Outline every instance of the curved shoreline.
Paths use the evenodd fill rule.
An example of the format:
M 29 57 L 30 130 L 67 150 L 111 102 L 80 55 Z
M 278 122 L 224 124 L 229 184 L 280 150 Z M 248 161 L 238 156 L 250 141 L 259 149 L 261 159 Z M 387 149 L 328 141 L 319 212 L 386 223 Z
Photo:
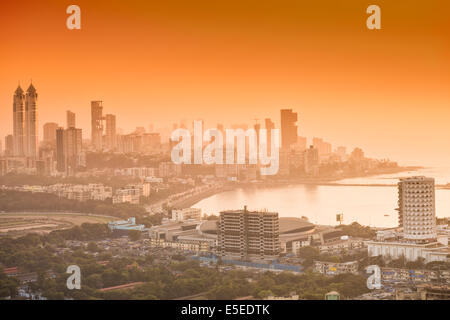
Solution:
M 173 207 L 180 208 L 189 208 L 193 206 L 202 200 L 210 197 L 227 191 L 231 191 L 235 189 L 235 187 L 231 185 L 225 185 L 223 187 L 205 191 L 201 193 L 192 196 L 186 199 L 184 199 L 176 203 Z
M 346 177 L 339 179 L 310 179 L 288 180 L 263 181 L 253 182 L 237 182 L 228 184 L 221 188 L 207 191 L 184 200 L 177 205 L 177 207 L 186 208 L 195 206 L 200 201 L 221 193 L 246 187 L 263 188 L 267 188 L 283 186 L 296 185 L 330 186 L 351 187 L 397 187 L 397 184 L 374 184 L 352 183 L 339 183 L 338 181 L 355 178 L 363 178 L 380 175 L 388 174 L 392 174 L 410 171 L 416 171 L 425 167 L 404 167 L 403 170 L 397 170 L 394 172 L 387 172 L 376 174 L 371 174 L 360 176 L 350 177 Z M 435 185 L 436 189 L 445 190 L 450 190 L 449 185 Z

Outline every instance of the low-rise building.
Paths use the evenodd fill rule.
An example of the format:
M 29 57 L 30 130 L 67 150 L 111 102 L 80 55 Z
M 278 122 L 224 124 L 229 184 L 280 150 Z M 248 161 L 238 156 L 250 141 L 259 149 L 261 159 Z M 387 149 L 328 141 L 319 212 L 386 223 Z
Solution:
M 339 274 L 348 273 L 357 274 L 358 272 L 358 265 L 359 267 L 358 261 L 354 261 L 341 263 L 321 261 L 314 261 L 314 271 L 322 274 L 329 275 L 335 275 Z
M 132 230 L 135 230 L 143 232 L 146 231 L 145 226 L 142 224 L 136 224 L 136 221 L 134 217 L 130 218 L 126 220 L 114 221 L 108 223 L 108 226 L 111 231 L 121 233 L 127 233 Z
M 200 221 L 202 212 L 201 209 L 197 208 L 185 208 L 181 209 L 173 209 L 172 212 L 172 221 L 180 221 L 178 222 L 189 220 L 195 220 Z
M 348 237 L 343 236 L 337 240 L 330 242 L 328 242 L 318 246 L 320 252 L 323 253 L 340 253 L 344 251 L 349 251 L 361 249 L 365 247 L 365 243 L 363 239 L 354 238 Z
M 438 242 L 422 243 L 416 243 L 408 241 L 400 241 L 391 242 L 367 241 L 368 249 L 368 256 L 381 256 L 384 258 L 397 259 L 403 256 L 408 261 L 415 261 L 419 258 L 423 258 L 426 263 L 434 261 L 450 261 L 450 252 L 449 247 Z

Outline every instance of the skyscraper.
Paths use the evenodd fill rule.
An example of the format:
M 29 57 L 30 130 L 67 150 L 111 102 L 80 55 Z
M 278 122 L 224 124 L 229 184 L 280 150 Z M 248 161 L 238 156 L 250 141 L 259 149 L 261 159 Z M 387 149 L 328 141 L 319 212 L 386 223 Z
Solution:
M 58 172 L 64 172 L 66 167 L 65 163 L 64 150 L 64 129 L 63 127 L 59 127 L 56 131 L 56 162 L 57 160 L 56 168 Z
M 13 97 L 13 156 L 24 156 L 24 139 L 25 141 L 24 132 L 24 125 L 25 111 L 24 107 L 25 99 L 24 91 L 22 89 L 19 84 L 17 88 Z
M 103 106 L 102 101 L 92 101 L 91 104 L 91 143 L 96 151 L 101 151 L 103 147 L 103 119 L 104 121 L 103 114 Z
M 310 148 L 305 150 L 304 157 L 304 166 L 305 172 L 306 174 L 315 176 L 318 174 L 319 166 L 319 154 L 318 149 L 311 145 Z
M 115 149 L 117 144 L 116 141 L 116 116 L 111 114 L 107 114 L 105 117 L 106 125 L 106 146 L 109 150 L 113 150 Z
M 76 126 L 76 117 L 75 113 L 70 111 L 71 110 L 67 110 L 66 114 L 67 128 L 75 128 Z
M 56 131 L 58 128 L 58 124 L 56 123 L 50 122 L 52 123 L 45 123 L 43 127 L 43 141 L 47 143 L 55 143 L 56 141 Z
M 297 143 L 297 127 L 296 123 L 298 119 L 297 113 L 292 112 L 292 109 L 281 109 L 281 134 L 282 142 L 281 144 L 282 148 L 286 150 L 290 148 L 291 145 Z
M 14 155 L 14 139 L 13 135 L 7 135 L 5 138 L 5 148 L 4 155 L 8 157 L 10 157 Z
M 269 260 L 277 257 L 280 252 L 279 227 L 278 213 L 274 212 L 258 211 L 248 211 L 245 205 L 244 210 L 224 211 L 220 213 L 218 236 L 218 252 L 220 256 L 225 258 L 246 260 L 250 259 L 259 260 Z
M 61 127 L 56 130 L 56 150 L 57 170 L 60 172 L 67 172 L 70 170 L 73 172 L 80 164 L 80 158 L 82 150 L 82 129 L 79 129 L 71 127 L 67 129 Z
M 406 178 L 400 179 L 398 185 L 398 189 L 399 199 L 398 197 L 399 226 L 403 228 L 404 239 L 419 241 L 432 240 L 437 238 L 435 210 L 435 185 L 434 178 L 429 178 L 422 176 Z
M 64 154 L 66 165 L 66 170 L 75 170 L 80 164 L 80 157 L 82 150 L 82 129 L 79 129 L 72 127 L 69 128 L 64 131 Z
M 38 148 L 37 113 L 37 101 L 38 95 L 35 88 L 31 83 L 27 90 L 25 98 L 25 156 L 32 158 L 36 158 L 38 154 Z
M 265 121 L 265 128 L 267 131 L 267 148 L 269 153 L 271 153 L 271 145 L 272 131 L 275 127 L 274 123 L 270 118 L 266 118 Z

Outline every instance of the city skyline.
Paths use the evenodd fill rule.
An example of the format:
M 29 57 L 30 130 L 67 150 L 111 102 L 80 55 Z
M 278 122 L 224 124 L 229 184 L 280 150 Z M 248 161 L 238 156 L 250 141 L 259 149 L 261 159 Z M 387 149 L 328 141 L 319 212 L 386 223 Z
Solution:
M 160 307 L 167 318 L 279 317 L 290 303 L 296 309 L 311 300 L 450 300 L 450 67 L 450 0 L 390 0 L 316 0 L 234 0 L 220 1 L 78 0 L 73 2 L 23 0 L 2 2 L 0 71 L 0 300 L 143 300 Z
M 91 101 L 91 125 L 90 129 L 91 139 L 83 139 L 80 128 L 76 129 L 76 113 L 66 109 L 66 129 L 54 122 L 45 122 L 42 126 L 42 137 L 37 133 L 38 125 L 37 91 L 31 83 L 26 95 L 19 84 L 13 96 L 13 109 L 14 113 L 13 122 L 13 134 L 5 137 L 5 156 L 12 156 L 16 157 L 27 156 L 25 148 L 29 144 L 30 136 L 28 127 L 32 126 L 34 134 L 32 141 L 36 140 L 34 146 L 36 150 L 54 144 L 58 145 L 58 132 L 70 132 L 72 128 L 78 131 L 79 146 L 77 153 L 81 152 L 81 141 L 88 141 L 94 151 L 108 150 L 117 151 L 119 137 L 147 134 L 152 136 L 157 135 L 160 143 L 171 143 L 169 140 L 170 132 L 165 132 L 169 127 L 154 129 L 153 123 L 149 125 L 149 132 L 144 126 L 137 126 L 131 133 L 127 134 L 117 132 L 116 123 L 116 115 L 110 114 L 103 114 L 103 101 Z M 285 151 L 292 150 L 303 151 L 307 149 L 307 138 L 299 135 L 298 114 L 291 109 L 280 109 L 280 147 Z M 254 129 L 259 140 L 259 130 L 265 128 L 268 133 L 267 141 L 270 146 L 271 135 L 270 131 L 276 128 L 271 118 L 259 119 L 255 118 L 253 127 L 244 123 L 231 125 L 232 129 Z M 329 155 L 334 152 L 342 157 L 346 158 L 346 146 L 338 146 L 333 150 L 331 144 L 318 137 L 312 137 L 311 146 L 318 150 L 318 154 Z M 181 128 L 193 130 L 193 122 L 188 125 L 185 118 L 178 122 L 172 123 L 172 129 Z M 13 148 L 8 148 L 7 138 L 11 136 L 13 140 Z M 218 122 L 217 127 L 224 134 L 225 127 Z M 160 135 L 167 134 L 167 141 L 161 141 Z M 260 120 L 265 124 L 261 127 Z M 63 154 L 61 148 L 59 156 Z M 31 111 L 32 116 L 28 115 Z M 62 149 L 62 141 L 60 145 Z
M 147 128 L 143 126 L 137 126 L 124 133 L 122 128 L 116 128 L 116 114 L 103 114 L 103 101 L 91 101 L 90 128 L 84 132 L 90 132 L 90 140 L 86 135 L 82 137 L 80 128 L 80 141 L 88 141 L 93 150 L 107 150 L 112 151 L 116 149 L 118 137 L 122 137 L 145 134 L 163 136 L 167 141 L 159 139 L 160 143 L 169 143 L 171 131 L 177 128 L 185 128 L 193 130 L 192 124 L 195 120 L 191 122 L 184 118 L 180 120 L 174 120 L 165 127 L 155 128 L 154 124 L 150 123 Z M 280 123 L 280 133 L 286 132 L 280 135 L 280 148 L 286 151 L 290 148 L 294 150 L 306 150 L 309 146 L 315 148 L 319 154 L 328 154 L 335 153 L 342 157 L 346 157 L 346 150 L 350 151 L 352 148 L 340 145 L 334 145 L 317 136 L 313 136 L 308 138 L 301 135 L 301 128 L 298 124 L 299 120 L 298 112 L 292 109 L 280 109 L 280 121 L 274 120 Z M 30 117 L 26 111 L 27 106 L 33 104 L 33 131 L 38 131 L 32 140 L 37 140 L 36 153 L 42 147 L 41 143 L 56 141 L 56 129 L 65 127 L 53 122 L 46 122 L 42 124 L 38 122 L 37 93 L 32 83 L 27 90 L 27 94 L 20 98 L 27 103 L 16 100 L 23 92 L 19 84 L 13 96 L 13 110 L 17 110 L 17 105 L 24 104 L 23 119 L 23 129 L 22 138 L 16 141 L 23 140 L 24 150 L 30 139 L 25 129 L 29 127 Z M 271 118 L 253 118 L 254 124 L 244 123 L 234 123 L 228 127 L 232 129 L 241 129 L 254 128 L 257 132 L 263 128 L 270 130 L 276 128 Z M 75 128 L 77 114 L 67 109 L 65 113 L 66 129 Z M 13 142 L 15 148 L 14 136 L 19 135 L 14 132 L 5 136 L 5 155 L 17 155 L 12 148 L 12 153 L 7 153 L 8 139 L 11 135 Z M 226 129 L 222 123 L 216 123 L 215 127 L 222 131 Z M 16 114 L 12 120 L 15 128 L 18 120 Z M 31 95 L 35 96 L 33 101 L 29 100 Z M 357 150 L 361 148 L 357 146 L 352 150 Z M 389 159 L 386 155 L 381 159 Z M 38 134 L 40 126 L 42 133 Z
M 338 3 L 323 0 L 313 4 L 301 4 L 291 1 L 282 2 L 274 11 L 265 1 L 255 6 L 235 1 L 219 4 L 209 4 L 203 0 L 189 5 L 182 2 L 154 3 L 135 1 L 126 5 L 116 1 L 78 1 L 83 17 L 82 30 L 68 30 L 65 26 L 65 5 L 55 3 L 39 4 L 28 1 L 7 4 L 4 10 L 9 14 L 2 18 L 2 30 L 15 30 L 4 35 L 0 63 L 0 104 L 3 109 L 0 132 L 2 137 L 11 132 L 11 94 L 18 82 L 27 83 L 32 78 L 40 90 L 40 122 L 64 123 L 65 109 L 78 114 L 78 126 L 86 132 L 89 128 L 89 102 L 101 99 L 111 114 L 117 115 L 119 128 L 129 131 L 137 125 L 159 124 L 171 125 L 174 113 L 182 117 L 203 118 L 208 125 L 220 122 L 227 126 L 242 119 L 265 118 L 278 119 L 279 109 L 292 108 L 300 114 L 301 135 L 325 137 L 335 145 L 361 146 L 372 157 L 386 157 L 402 162 L 430 165 L 437 163 L 448 163 L 450 157 L 445 150 L 449 146 L 450 134 L 447 129 L 450 79 L 449 23 L 446 14 L 449 4 L 443 1 L 433 1 L 425 6 L 420 1 L 398 2 L 378 1 L 383 13 L 382 30 L 371 31 L 365 28 L 367 2 Z M 24 50 L 20 37 L 27 38 L 32 50 Z

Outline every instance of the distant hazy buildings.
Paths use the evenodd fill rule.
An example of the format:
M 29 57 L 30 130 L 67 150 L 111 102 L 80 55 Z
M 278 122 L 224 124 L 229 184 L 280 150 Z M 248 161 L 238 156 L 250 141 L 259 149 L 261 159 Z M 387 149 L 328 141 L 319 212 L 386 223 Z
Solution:
M 76 126 L 76 117 L 75 113 L 70 111 L 71 110 L 67 110 L 66 112 L 66 116 L 67 128 L 75 128 Z
M 265 128 L 267 131 L 267 143 L 268 153 L 271 153 L 271 149 L 272 143 L 271 144 L 272 134 L 271 132 L 274 128 L 275 130 L 275 125 L 273 121 L 269 118 L 266 118 L 265 121 Z M 257 131 L 258 133 L 259 135 L 259 131 Z
M 110 150 L 115 150 L 117 145 L 116 138 L 116 116 L 111 114 L 107 114 L 105 117 L 106 125 L 106 148 Z
M 83 164 L 82 151 L 82 129 L 79 129 L 72 127 L 65 129 L 61 127 L 57 129 L 56 140 L 56 150 L 57 170 L 60 172 L 72 173 L 81 165 Z
M 7 174 L 8 170 L 8 161 L 3 159 L 0 159 L 0 176 L 2 176 L 6 174 Z
M 337 154 L 341 162 L 342 161 L 346 161 L 347 159 L 347 152 L 346 147 L 342 146 L 338 146 L 336 150 L 336 154 Z
M 276 258 L 280 253 L 279 228 L 278 213 L 274 212 L 258 211 L 248 211 L 246 205 L 243 210 L 225 211 L 220 213 L 218 236 L 218 252 L 219 256 L 225 259 L 256 260 L 270 260 Z
M 399 226 L 403 228 L 404 238 L 410 240 L 427 240 L 436 239 L 437 236 L 435 210 L 435 186 L 434 179 L 421 176 L 400 179 L 398 184 Z
M 37 98 L 38 96 L 36 90 L 31 83 L 25 95 L 19 84 L 14 94 L 13 99 L 13 155 L 19 157 L 27 156 L 25 157 L 37 158 L 38 146 L 37 121 Z
M 7 135 L 5 138 L 5 146 L 4 155 L 8 157 L 10 157 L 14 155 L 14 139 L 13 135 Z
M 45 123 L 43 127 L 43 141 L 46 143 L 55 143 L 56 141 L 56 132 L 58 128 L 59 127 L 57 123 L 51 122 L 49 123 Z
M 292 146 L 295 151 L 298 152 L 304 152 L 306 150 L 307 146 L 307 139 L 306 137 L 298 136 L 297 138 L 297 142 Z
M 308 175 L 312 175 L 314 176 L 318 174 L 319 166 L 319 153 L 318 149 L 311 145 L 310 148 L 305 151 L 304 156 L 304 165 L 305 173 Z
M 123 203 L 140 204 L 140 197 L 146 197 L 150 196 L 150 184 L 146 183 L 140 184 L 130 184 L 117 190 L 116 190 L 115 194 L 112 198 L 113 204 Z
M 64 172 L 66 167 L 65 163 L 64 148 L 64 129 L 65 128 L 61 127 L 56 130 L 56 168 L 58 172 Z
M 172 162 L 160 162 L 159 165 L 159 176 L 163 178 L 180 176 L 182 172 L 182 168 L 181 165 L 176 164 Z
M 38 95 L 34 87 L 31 83 L 27 90 L 25 98 L 25 140 L 24 144 L 25 150 L 25 156 L 32 158 L 37 158 L 38 152 L 38 144 L 37 111 L 37 99 Z
M 19 85 L 14 94 L 13 101 L 13 156 L 24 156 L 24 142 L 25 138 L 24 131 L 25 109 L 24 105 L 25 103 L 25 95 L 23 89 Z
M 298 120 L 297 113 L 295 113 L 290 109 L 281 109 L 281 137 L 282 141 L 281 145 L 283 149 L 290 149 L 291 145 L 297 143 L 297 127 L 296 123 Z
M 313 145 L 318 151 L 320 156 L 329 155 L 331 154 L 332 150 L 332 145 L 329 143 L 322 140 L 324 139 L 320 138 L 314 137 L 312 141 L 313 141 Z
M 171 220 L 174 221 L 180 221 L 178 222 L 189 220 L 193 220 L 200 221 L 201 219 L 201 213 L 202 213 L 200 208 L 185 208 L 181 209 L 173 209 L 172 212 Z
M 103 105 L 102 101 L 92 101 L 91 104 L 91 143 L 95 151 L 101 151 L 103 147 Z

